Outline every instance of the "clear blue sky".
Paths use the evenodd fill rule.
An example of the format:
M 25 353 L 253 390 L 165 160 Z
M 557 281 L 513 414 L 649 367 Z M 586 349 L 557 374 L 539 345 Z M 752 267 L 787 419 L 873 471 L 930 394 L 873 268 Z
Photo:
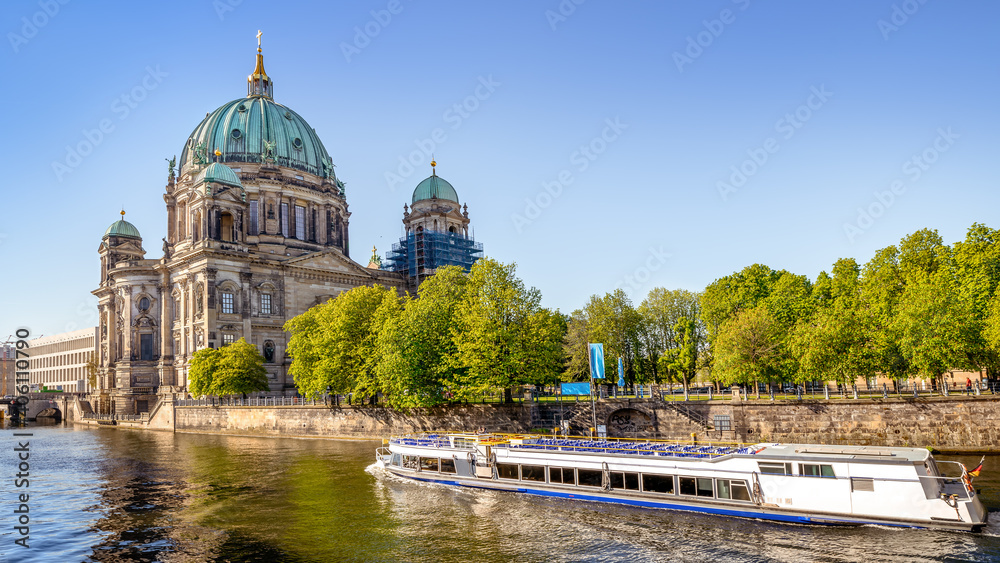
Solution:
M 998 71 L 1000 3 L 927 1 L 775 2 L 717 0 L 708 2 L 462 2 L 370 1 L 343 3 L 243 0 L 108 3 L 34 0 L 4 2 L 0 125 L 4 136 L 0 339 L 24 324 L 37 336 L 94 325 L 99 240 L 122 206 L 143 235 L 148 258 L 159 258 L 166 217 L 162 196 L 167 165 L 205 113 L 244 94 L 256 47 L 255 33 L 262 28 L 266 69 L 275 81 L 275 100 L 296 110 L 318 131 L 348 188 L 353 258 L 364 262 L 373 243 L 382 255 L 400 235 L 402 206 L 430 166 L 400 170 L 400 161 L 432 140 L 439 173 L 456 187 L 488 256 L 517 264 L 521 278 L 542 291 L 545 305 L 568 312 L 623 284 L 637 304 L 653 286 L 699 290 L 715 279 L 757 262 L 814 277 L 842 256 L 865 262 L 879 249 L 922 227 L 936 228 L 948 243 L 961 239 L 973 221 L 997 227 Z M 79 162 L 67 155 L 67 146 L 87 148 L 103 121 L 108 131 Z

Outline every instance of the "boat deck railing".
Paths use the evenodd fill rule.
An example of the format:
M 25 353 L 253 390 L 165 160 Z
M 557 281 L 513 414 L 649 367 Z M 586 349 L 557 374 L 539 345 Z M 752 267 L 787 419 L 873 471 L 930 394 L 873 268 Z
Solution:
M 752 455 L 760 451 L 757 445 L 730 443 L 694 443 L 645 441 L 622 439 L 594 439 L 587 437 L 569 437 L 565 438 L 502 434 L 459 434 L 455 433 L 441 434 L 428 433 L 397 436 L 390 439 L 390 443 L 400 445 L 439 448 L 474 449 L 474 443 L 505 447 L 511 450 L 541 450 L 630 455 L 709 459 L 730 455 Z
M 417 446 L 443 448 L 449 448 L 453 447 L 449 437 L 455 434 L 442 435 L 440 434 L 414 434 L 394 437 L 390 439 L 390 443 L 409 446 Z M 476 434 L 468 434 L 470 440 L 475 440 Z
M 757 453 L 758 447 L 743 445 L 714 445 L 678 444 L 647 442 L 629 442 L 602 440 L 590 441 L 552 438 L 541 438 L 529 443 L 511 444 L 510 450 L 551 450 L 596 453 L 694 458 L 714 458 L 729 455 L 751 455 Z

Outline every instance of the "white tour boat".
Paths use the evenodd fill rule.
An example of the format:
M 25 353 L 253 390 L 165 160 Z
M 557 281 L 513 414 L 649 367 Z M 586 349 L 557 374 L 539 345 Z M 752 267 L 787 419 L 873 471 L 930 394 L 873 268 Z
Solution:
M 979 531 L 989 517 L 976 492 L 964 464 L 936 460 L 927 449 L 905 447 L 832 446 L 764 443 L 753 445 L 686 444 L 651 441 L 457 433 L 396 436 L 376 451 L 377 464 L 393 474 L 421 481 L 530 494 L 807 524 L 897 526 Z

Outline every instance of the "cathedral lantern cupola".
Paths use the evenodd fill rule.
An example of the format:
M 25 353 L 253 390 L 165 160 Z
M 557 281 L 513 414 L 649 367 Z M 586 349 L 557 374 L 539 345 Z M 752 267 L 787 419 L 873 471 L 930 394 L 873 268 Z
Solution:
M 273 83 L 264 70 L 262 52 L 260 43 L 262 32 L 258 31 L 257 36 L 258 42 L 258 46 L 256 58 L 256 66 L 252 74 L 248 76 L 248 97 L 255 96 L 263 96 L 269 98 L 273 98 Z

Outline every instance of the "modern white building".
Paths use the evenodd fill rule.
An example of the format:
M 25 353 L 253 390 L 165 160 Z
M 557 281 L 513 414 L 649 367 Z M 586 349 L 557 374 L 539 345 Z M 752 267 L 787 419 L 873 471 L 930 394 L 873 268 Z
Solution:
M 42 337 L 29 341 L 30 358 L 29 363 L 29 378 L 32 389 L 40 391 L 44 388 L 69 392 L 90 392 L 91 388 L 87 381 L 88 377 L 86 365 L 97 351 L 97 326 L 75 331 Z

